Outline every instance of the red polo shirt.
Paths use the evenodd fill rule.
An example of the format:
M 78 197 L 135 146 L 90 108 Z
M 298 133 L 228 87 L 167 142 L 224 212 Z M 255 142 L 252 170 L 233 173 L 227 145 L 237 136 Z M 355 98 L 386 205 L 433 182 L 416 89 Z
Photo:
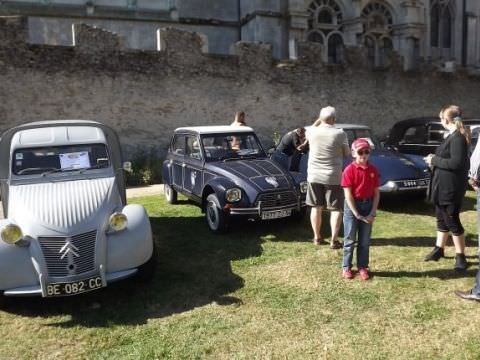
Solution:
M 341 182 L 341 186 L 347 188 L 351 188 L 354 199 L 367 199 L 373 197 L 375 188 L 380 187 L 380 176 L 376 167 L 368 163 L 365 168 L 354 161 L 349 165 L 347 166 L 343 172 Z

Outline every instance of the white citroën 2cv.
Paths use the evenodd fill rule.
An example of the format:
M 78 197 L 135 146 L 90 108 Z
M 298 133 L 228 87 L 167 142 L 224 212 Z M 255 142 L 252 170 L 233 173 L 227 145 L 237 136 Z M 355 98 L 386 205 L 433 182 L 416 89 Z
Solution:
M 155 265 L 154 246 L 149 218 L 144 208 L 139 205 L 127 205 L 124 170 L 128 170 L 129 163 L 123 163 L 118 137 L 112 129 L 98 122 L 82 120 L 61 120 L 36 122 L 18 126 L 4 132 L 0 140 L 0 184 L 5 219 L 0 220 L 0 301 L 2 296 L 35 296 L 52 297 L 74 295 L 104 287 L 111 282 L 138 274 L 146 278 L 152 275 Z

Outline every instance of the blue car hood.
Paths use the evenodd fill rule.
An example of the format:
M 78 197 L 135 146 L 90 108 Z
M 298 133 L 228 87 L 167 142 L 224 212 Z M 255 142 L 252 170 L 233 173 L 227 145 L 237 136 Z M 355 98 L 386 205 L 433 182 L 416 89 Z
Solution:
M 220 175 L 228 178 L 237 183 L 244 181 L 248 182 L 252 186 L 259 192 L 282 189 L 286 189 L 290 190 L 293 186 L 293 180 L 288 172 L 284 170 L 276 163 L 269 159 L 259 159 L 253 160 L 237 160 L 209 163 L 209 170 L 215 172 Z
M 381 176 L 381 185 L 390 180 L 397 181 L 395 180 L 414 179 L 425 178 L 429 176 L 428 169 L 423 159 L 419 156 L 408 156 L 404 154 L 388 150 L 379 149 L 381 150 L 373 150 L 368 161 L 377 168 Z M 347 162 L 348 163 L 352 162 L 352 158 L 350 158 Z

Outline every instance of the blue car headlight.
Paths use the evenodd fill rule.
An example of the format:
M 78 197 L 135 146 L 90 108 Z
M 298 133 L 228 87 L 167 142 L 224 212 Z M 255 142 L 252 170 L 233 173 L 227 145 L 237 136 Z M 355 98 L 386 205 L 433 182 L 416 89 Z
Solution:
M 230 188 L 232 189 L 228 189 L 225 194 L 226 201 L 231 203 L 240 201 L 242 197 L 242 193 L 241 189 L 237 188 Z
M 300 182 L 300 192 L 304 194 L 307 193 L 308 186 L 308 182 L 307 181 L 304 181 Z

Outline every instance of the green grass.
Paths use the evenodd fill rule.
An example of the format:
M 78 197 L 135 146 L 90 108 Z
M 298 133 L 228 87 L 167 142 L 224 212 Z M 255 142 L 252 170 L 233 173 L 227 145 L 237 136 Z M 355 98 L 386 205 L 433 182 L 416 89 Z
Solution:
M 447 260 L 426 263 L 421 260 L 434 243 L 435 223 L 431 206 L 419 200 L 400 198 L 383 201 L 375 224 L 371 252 L 372 281 L 345 281 L 340 278 L 342 251 L 329 249 L 327 245 L 315 247 L 310 243 L 311 234 L 308 219 L 298 223 L 283 220 L 264 223 L 236 222 L 228 234 L 217 236 L 209 232 L 199 209 L 182 200 L 180 205 L 168 205 L 159 197 L 136 198 L 129 201 L 143 204 L 149 213 L 159 251 L 156 277 L 149 286 L 129 280 L 83 296 L 59 299 L 14 299 L 0 309 L 0 359 L 32 358 L 145 359 L 190 359 L 194 358 L 237 359 L 263 358 L 388 359 L 480 359 L 480 341 L 477 334 L 480 317 L 480 304 L 458 300 L 452 290 L 472 288 L 477 267 L 476 218 L 474 194 L 468 193 L 462 218 L 468 235 L 467 254 L 472 265 L 465 275 L 453 272 L 454 252 L 452 245 L 446 249 Z

